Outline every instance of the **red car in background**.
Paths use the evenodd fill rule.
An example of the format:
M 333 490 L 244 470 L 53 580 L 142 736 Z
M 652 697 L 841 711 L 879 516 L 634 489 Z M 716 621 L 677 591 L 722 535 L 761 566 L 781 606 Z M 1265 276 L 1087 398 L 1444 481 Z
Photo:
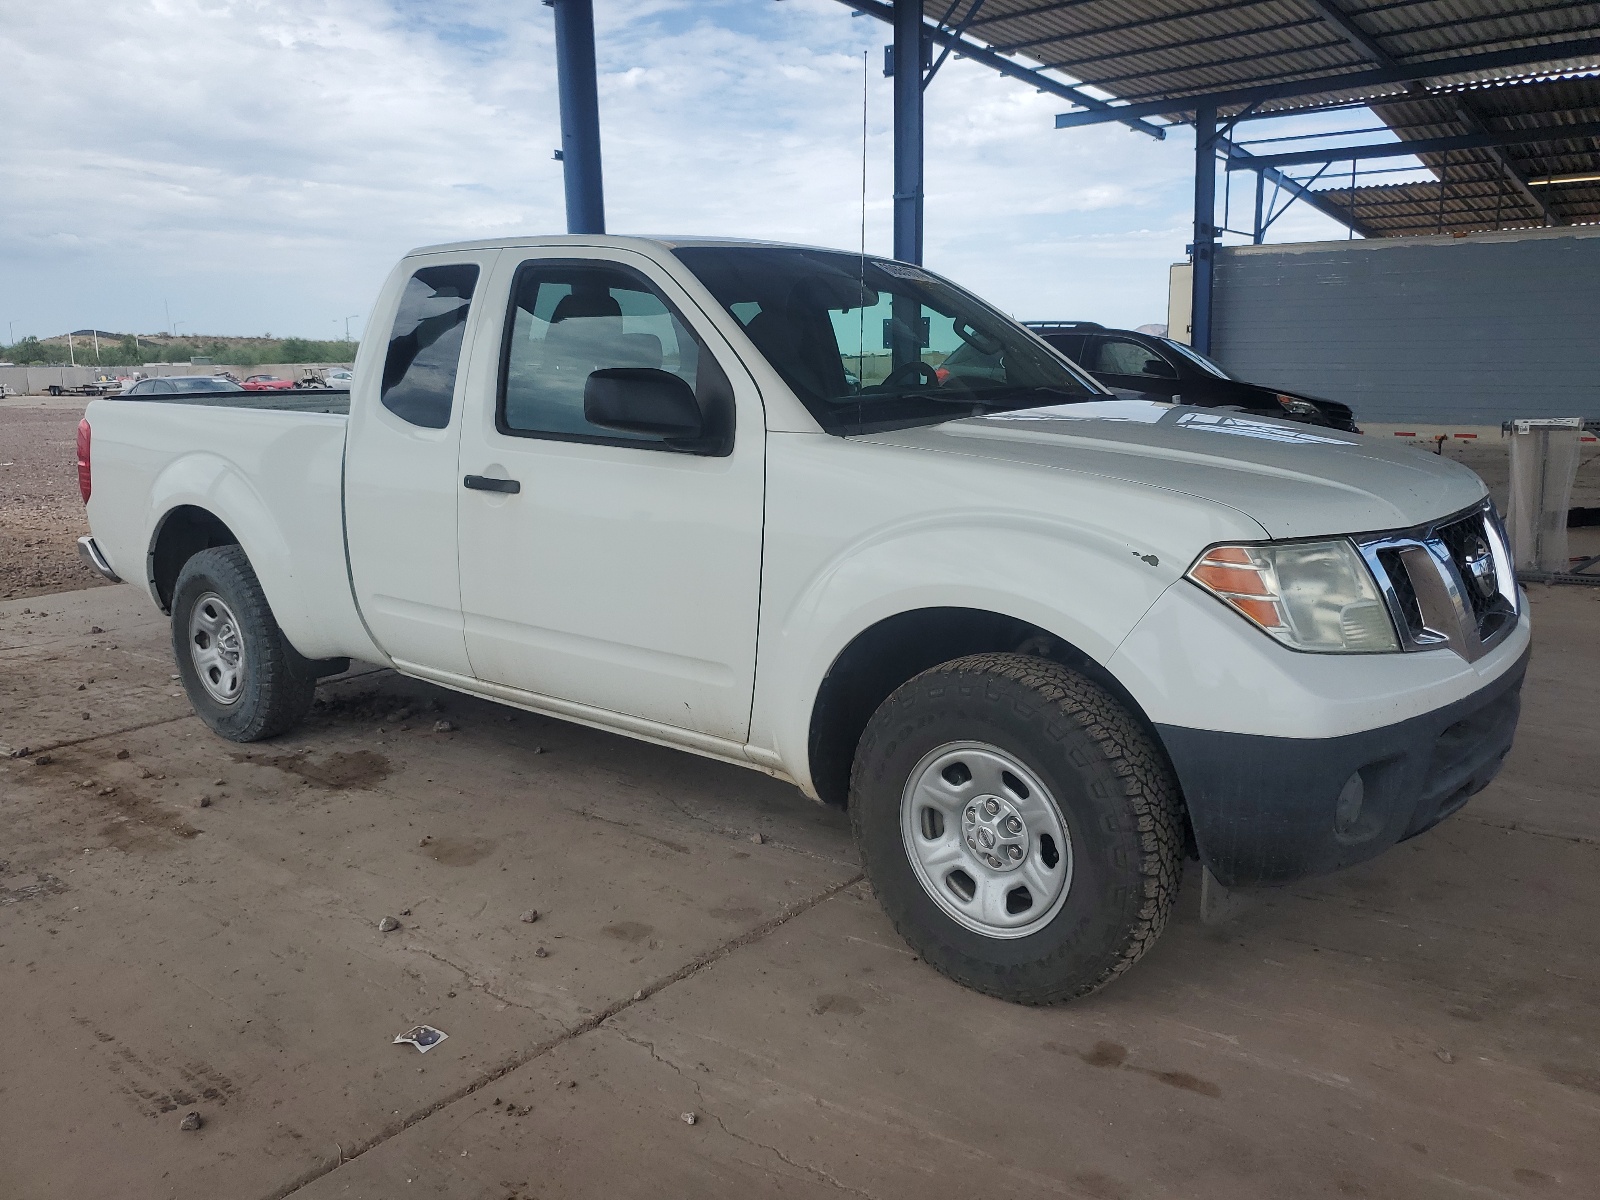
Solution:
M 292 380 L 282 379 L 265 374 L 247 376 L 242 382 L 242 387 L 246 390 L 256 391 L 275 390 L 290 390 L 295 386 Z

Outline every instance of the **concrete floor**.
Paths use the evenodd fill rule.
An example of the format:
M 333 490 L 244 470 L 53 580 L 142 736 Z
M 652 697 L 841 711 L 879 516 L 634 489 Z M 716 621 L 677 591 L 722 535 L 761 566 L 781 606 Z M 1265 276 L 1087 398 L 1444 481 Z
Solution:
M 0 758 L 0 1158 L 0 1198 L 289 1197 L 876 1197 L 1592 1197 L 1600 1194 L 1600 751 L 1595 739 L 1600 589 L 1535 588 L 1538 635 L 1521 736 L 1502 779 L 1444 826 L 1344 875 L 1265 895 L 1227 927 L 1202 927 L 1192 870 L 1177 919 L 1145 962 L 1096 998 L 1052 1010 L 1020 1009 L 961 990 L 913 959 L 862 884 L 844 818 L 755 773 L 490 706 L 377 671 L 327 684 L 314 722 L 280 741 L 244 748 L 213 738 L 192 715 L 172 676 L 165 626 L 137 588 L 115 587 L 0 603 L 0 742 L 28 758 Z M 450 1034 L 425 1056 L 391 1039 L 418 1021 Z M 188 1110 L 205 1118 L 198 1133 L 178 1128 Z

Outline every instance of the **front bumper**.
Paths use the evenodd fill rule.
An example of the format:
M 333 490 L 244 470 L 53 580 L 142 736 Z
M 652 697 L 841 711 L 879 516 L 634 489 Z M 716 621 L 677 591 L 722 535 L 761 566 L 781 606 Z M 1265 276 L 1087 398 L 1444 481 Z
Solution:
M 1446 818 L 1494 778 L 1512 744 L 1520 709 L 1520 692 L 1530 652 L 1525 649 L 1515 664 L 1478 691 L 1438 709 L 1379 728 L 1325 738 L 1296 738 L 1211 731 L 1165 724 L 1156 725 L 1183 788 L 1200 856 L 1218 881 L 1228 886 L 1281 884 L 1337 870 L 1372 857 Z M 1337 812 L 1341 791 L 1358 771 L 1365 795 L 1356 818 Z

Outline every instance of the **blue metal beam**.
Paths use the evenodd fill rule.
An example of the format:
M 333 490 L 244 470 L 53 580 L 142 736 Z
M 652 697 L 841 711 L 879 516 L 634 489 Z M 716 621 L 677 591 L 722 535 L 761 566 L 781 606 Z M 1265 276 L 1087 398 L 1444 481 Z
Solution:
M 1600 37 L 1590 37 L 1503 50 L 1433 59 L 1340 74 L 1178 97 L 1170 97 L 1059 114 L 1056 118 L 1057 129 L 1188 112 L 1203 104 L 1223 108 L 1326 93 L 1336 93 L 1400 82 L 1457 75 L 1473 75 L 1498 68 L 1531 66 L 1600 55 Z M 1299 111 L 1315 111 L 1314 105 Z
M 1217 231 L 1215 227 L 1215 209 L 1217 113 L 1214 105 L 1202 104 L 1196 108 L 1195 119 L 1196 134 L 1192 260 L 1191 346 L 1201 354 L 1209 354 L 1211 346 L 1212 284 Z
M 893 153 L 894 194 L 893 221 L 893 253 L 897 260 L 918 264 L 922 262 L 924 137 L 923 110 L 923 0 L 894 0 Z
M 924 35 L 935 44 L 952 49 L 956 54 L 979 63 L 1001 74 L 1027 82 L 1040 91 L 1057 96 L 1096 112 L 1105 110 L 1109 113 L 1108 120 L 1120 121 L 1119 111 L 1107 102 L 1042 73 L 1044 68 L 1030 68 L 1007 58 L 963 37 L 929 25 Z M 838 0 L 848 8 L 891 24 L 894 19 L 892 6 L 879 0 Z M 1139 119 L 1124 121 L 1130 128 L 1159 140 L 1166 136 L 1164 127 Z
M 562 158 L 568 233 L 605 234 L 601 146 L 597 94 L 596 61 L 592 0 L 545 0 L 554 9 L 559 101 L 562 132 Z
M 1278 166 L 1436 153 L 1532 143 L 1587 139 L 1600 136 L 1600 121 L 1568 125 L 1556 125 L 1404 141 L 1286 152 L 1255 156 L 1252 163 L 1229 163 L 1228 170 L 1253 169 L 1259 165 Z
M 1261 165 L 1249 151 L 1220 136 L 1217 140 L 1218 149 L 1229 162 L 1229 169 L 1257 169 L 1264 180 L 1277 188 L 1365 237 L 1373 236 L 1372 230 L 1358 221 L 1353 221 L 1347 209 L 1339 207 L 1301 182 L 1296 180 L 1273 167 Z M 1263 232 L 1272 222 L 1273 217 L 1264 222 Z M 1233 167 L 1234 162 L 1241 165 L 1237 168 Z

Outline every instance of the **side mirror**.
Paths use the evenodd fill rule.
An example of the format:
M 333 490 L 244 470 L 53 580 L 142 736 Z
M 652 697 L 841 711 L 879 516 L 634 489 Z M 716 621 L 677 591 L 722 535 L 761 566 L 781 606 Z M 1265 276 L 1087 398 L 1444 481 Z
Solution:
M 680 377 L 659 369 L 622 367 L 596 370 L 587 377 L 584 393 L 584 416 L 591 424 L 630 433 L 659 435 L 671 439 L 696 439 L 704 435 L 704 420 L 692 388 Z
M 1162 359 L 1152 358 L 1145 361 L 1143 368 L 1143 374 L 1151 377 L 1169 379 L 1177 379 L 1177 373 L 1173 367 Z

